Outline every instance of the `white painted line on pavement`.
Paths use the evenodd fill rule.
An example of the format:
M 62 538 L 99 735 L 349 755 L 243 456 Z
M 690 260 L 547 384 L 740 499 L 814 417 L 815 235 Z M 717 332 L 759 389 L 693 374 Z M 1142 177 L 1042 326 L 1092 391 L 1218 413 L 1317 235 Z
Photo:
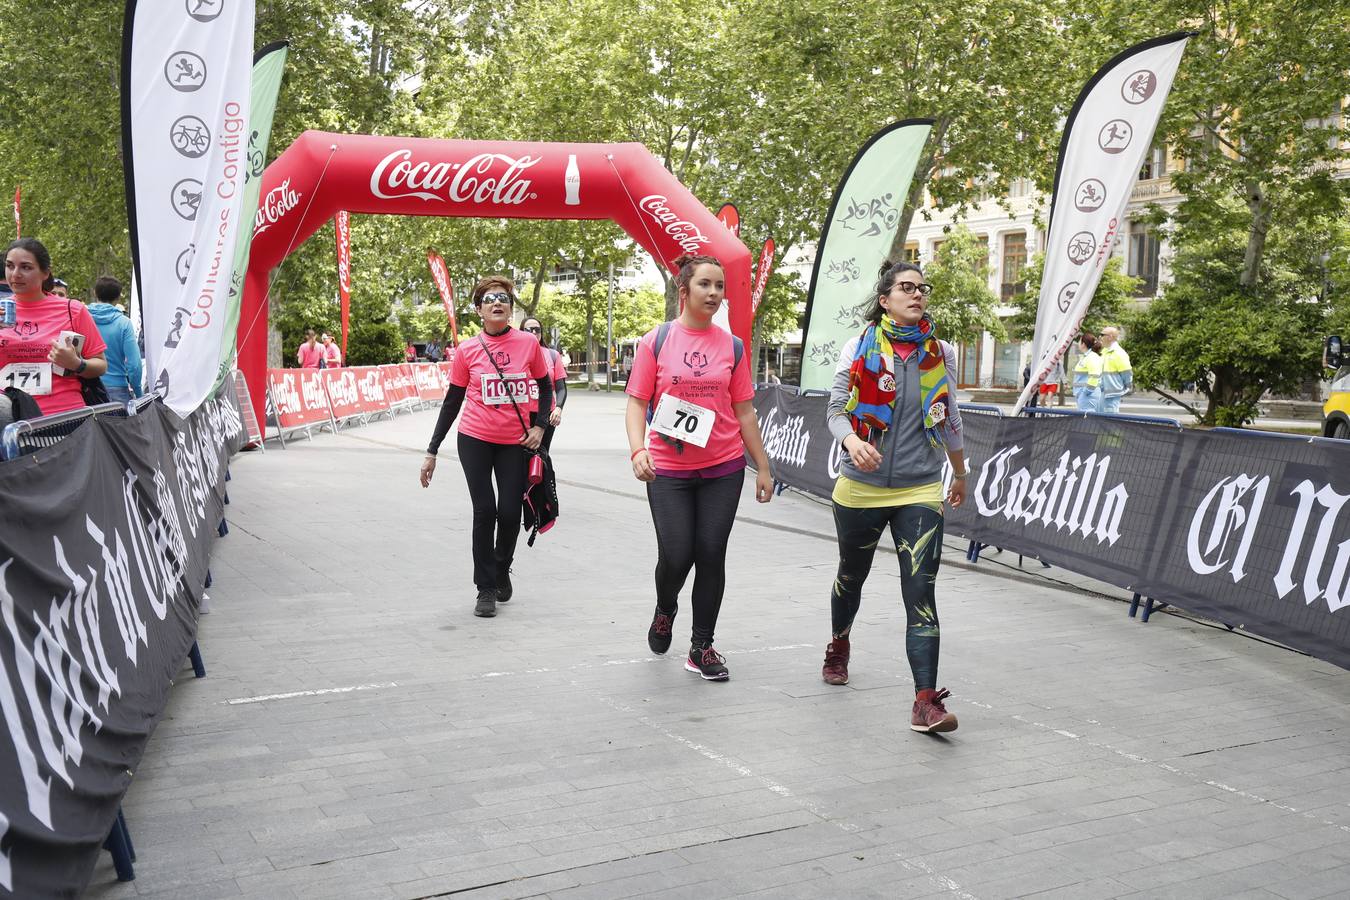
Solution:
M 222 702 L 228 705 L 240 705 L 303 697 L 346 693 L 400 686 L 395 682 L 377 683 L 313 690 L 299 691 L 244 698 L 229 699 Z

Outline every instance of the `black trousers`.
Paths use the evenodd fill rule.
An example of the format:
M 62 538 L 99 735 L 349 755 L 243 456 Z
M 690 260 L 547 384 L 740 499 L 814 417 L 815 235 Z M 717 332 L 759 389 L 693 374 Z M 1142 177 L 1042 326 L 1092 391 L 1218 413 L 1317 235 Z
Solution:
M 846 508 L 835 501 L 833 508 L 839 545 L 839 566 L 831 594 L 832 634 L 838 636 L 849 630 L 860 607 L 862 588 L 870 572 L 875 552 L 887 527 L 894 541 L 900 570 L 900 591 L 906 614 L 906 652 L 917 690 L 936 688 L 940 635 L 935 596 L 935 581 L 939 570 L 944 528 L 943 512 L 923 504 L 871 509 Z
M 658 559 L 655 576 L 658 609 L 668 614 L 676 612 L 680 593 L 691 569 L 696 570 L 692 592 L 692 642 L 701 647 L 712 643 L 726 582 L 725 569 L 726 546 L 739 502 L 745 475 L 742 471 L 711 479 L 658 477 L 647 485 L 647 492 L 658 543 Z
M 517 539 L 522 527 L 522 506 L 527 477 L 525 448 L 517 444 L 494 444 L 461 433 L 458 437 L 458 453 L 472 502 L 472 549 L 475 586 L 480 589 L 496 589 L 498 573 L 505 573 L 513 559 Z

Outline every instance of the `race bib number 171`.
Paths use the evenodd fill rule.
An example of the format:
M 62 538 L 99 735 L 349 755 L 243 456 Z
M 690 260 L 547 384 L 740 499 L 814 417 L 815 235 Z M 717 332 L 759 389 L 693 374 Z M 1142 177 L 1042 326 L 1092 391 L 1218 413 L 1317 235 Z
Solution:
M 53 372 L 51 363 L 46 362 L 39 363 L 11 363 L 0 369 L 0 389 L 14 387 L 22 390 L 32 396 L 45 396 L 51 393 Z

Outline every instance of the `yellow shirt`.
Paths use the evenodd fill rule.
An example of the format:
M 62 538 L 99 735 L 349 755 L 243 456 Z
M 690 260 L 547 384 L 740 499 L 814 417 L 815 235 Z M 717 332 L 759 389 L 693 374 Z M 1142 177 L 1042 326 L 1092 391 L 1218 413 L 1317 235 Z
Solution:
M 870 485 L 852 480 L 843 475 L 837 479 L 831 499 L 843 507 L 863 509 L 893 507 L 918 504 L 931 506 L 941 512 L 944 500 L 941 481 L 907 487 L 889 488 Z

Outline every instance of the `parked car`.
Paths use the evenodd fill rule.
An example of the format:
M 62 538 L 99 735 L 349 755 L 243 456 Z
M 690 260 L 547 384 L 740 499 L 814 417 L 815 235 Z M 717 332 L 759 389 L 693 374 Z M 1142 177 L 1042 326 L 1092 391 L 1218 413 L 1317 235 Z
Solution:
M 1344 355 L 1340 335 L 1332 335 L 1325 340 L 1324 361 L 1328 369 L 1335 370 L 1330 386 L 1330 394 L 1323 408 L 1324 420 L 1323 435 L 1329 437 L 1350 440 L 1350 364 L 1350 360 Z

